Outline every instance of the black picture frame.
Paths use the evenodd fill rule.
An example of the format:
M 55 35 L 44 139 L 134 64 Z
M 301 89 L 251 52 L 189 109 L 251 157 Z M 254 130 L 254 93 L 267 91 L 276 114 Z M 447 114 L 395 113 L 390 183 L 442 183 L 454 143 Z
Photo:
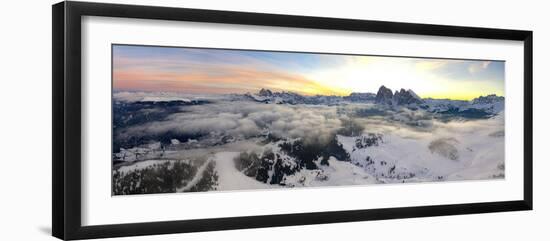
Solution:
M 52 64 L 53 95 L 52 158 L 52 235 L 61 239 L 81 239 L 192 232 L 252 228 L 375 220 L 512 211 L 533 210 L 532 170 L 532 122 L 533 99 L 532 94 L 533 36 L 531 31 L 421 24 L 302 16 L 175 8 L 81 2 L 59 2 L 52 6 Z M 82 226 L 81 221 L 81 128 L 81 20 L 82 16 L 95 16 L 184 21 L 306 28 L 317 29 L 358 31 L 435 36 L 443 36 L 522 41 L 524 45 L 524 163 L 523 199 L 498 202 L 470 203 L 413 207 L 391 208 L 275 215 L 154 222 L 141 222 L 136 219 L 136 223 L 92 226 Z

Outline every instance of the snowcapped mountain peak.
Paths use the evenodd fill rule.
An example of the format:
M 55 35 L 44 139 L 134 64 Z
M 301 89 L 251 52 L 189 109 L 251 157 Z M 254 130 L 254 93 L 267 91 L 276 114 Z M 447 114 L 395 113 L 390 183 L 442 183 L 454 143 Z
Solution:
M 272 96 L 273 94 L 273 92 L 271 90 L 262 88 L 259 92 L 259 96 Z
M 281 92 L 272 92 L 271 90 L 262 88 L 258 93 L 254 94 L 248 93 L 244 95 L 249 98 L 255 101 L 260 102 L 266 103 L 285 104 L 296 104 L 305 103 L 305 97 L 301 95 L 296 93 L 283 91 Z
M 360 92 L 353 92 L 348 96 L 344 96 L 343 99 L 348 101 L 355 102 L 370 102 L 375 100 L 376 96 L 376 94 L 367 92 L 366 93 Z
M 472 108 L 485 110 L 487 112 L 495 114 L 499 113 L 503 111 L 504 111 L 505 99 L 503 96 L 498 96 L 494 94 L 492 94 L 485 96 L 481 96 L 470 101 L 470 107 Z
M 472 104 L 491 104 L 504 101 L 504 97 L 500 96 L 498 96 L 495 94 L 491 94 L 486 96 L 481 96 L 472 100 Z

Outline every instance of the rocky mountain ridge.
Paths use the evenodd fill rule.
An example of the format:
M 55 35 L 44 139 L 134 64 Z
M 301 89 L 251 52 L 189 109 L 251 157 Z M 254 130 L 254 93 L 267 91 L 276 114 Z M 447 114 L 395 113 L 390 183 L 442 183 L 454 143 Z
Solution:
M 406 90 L 402 88 L 398 91 L 394 92 L 385 86 L 381 86 L 376 94 L 368 92 L 354 92 L 347 96 L 338 96 L 324 95 L 306 96 L 291 92 L 284 91 L 278 92 L 267 89 L 262 89 L 257 93 L 247 93 L 238 97 L 240 100 L 250 100 L 270 104 L 289 104 L 294 105 L 299 104 L 322 105 L 335 105 L 347 102 L 352 103 L 372 103 L 387 108 L 398 108 L 423 109 L 430 112 L 443 113 L 456 113 L 465 112 L 478 114 L 489 115 L 497 114 L 504 109 L 504 97 L 493 94 L 485 96 L 481 96 L 470 101 L 459 100 L 423 98 L 419 96 L 411 89 Z

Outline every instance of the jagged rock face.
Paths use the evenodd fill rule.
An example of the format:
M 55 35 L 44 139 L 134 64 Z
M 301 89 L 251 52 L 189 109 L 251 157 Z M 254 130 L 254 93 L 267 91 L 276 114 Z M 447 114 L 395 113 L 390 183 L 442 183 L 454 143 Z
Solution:
M 386 86 L 381 86 L 378 91 L 376 95 L 375 100 L 376 103 L 387 104 L 392 104 L 393 94 L 391 90 L 391 89 L 384 87 Z
M 411 90 L 407 90 L 401 89 L 400 91 L 395 93 L 393 97 L 397 105 L 420 104 L 424 102 Z
M 272 94 L 271 90 L 262 88 L 259 92 L 259 95 L 262 96 L 272 96 L 273 92 Z

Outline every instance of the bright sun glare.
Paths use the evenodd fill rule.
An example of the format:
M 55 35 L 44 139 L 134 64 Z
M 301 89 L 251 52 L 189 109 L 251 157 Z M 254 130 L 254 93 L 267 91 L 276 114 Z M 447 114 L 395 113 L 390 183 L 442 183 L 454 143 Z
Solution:
M 344 64 L 334 68 L 329 68 L 325 70 L 318 70 L 307 75 L 306 78 L 313 80 L 330 92 L 319 90 L 318 92 L 325 94 L 342 95 L 347 95 L 353 92 L 372 92 L 376 93 L 379 87 L 383 85 L 395 91 L 401 89 L 412 89 L 422 97 L 461 99 L 471 99 L 483 95 L 482 89 L 493 89 L 497 95 L 498 90 L 491 86 L 485 86 L 481 83 L 475 83 L 474 81 L 464 80 L 460 82 L 443 78 L 435 74 L 434 70 L 454 61 L 451 60 L 410 61 L 410 59 L 380 58 L 356 57 L 348 61 Z M 473 85 L 479 86 L 479 91 L 470 87 Z

